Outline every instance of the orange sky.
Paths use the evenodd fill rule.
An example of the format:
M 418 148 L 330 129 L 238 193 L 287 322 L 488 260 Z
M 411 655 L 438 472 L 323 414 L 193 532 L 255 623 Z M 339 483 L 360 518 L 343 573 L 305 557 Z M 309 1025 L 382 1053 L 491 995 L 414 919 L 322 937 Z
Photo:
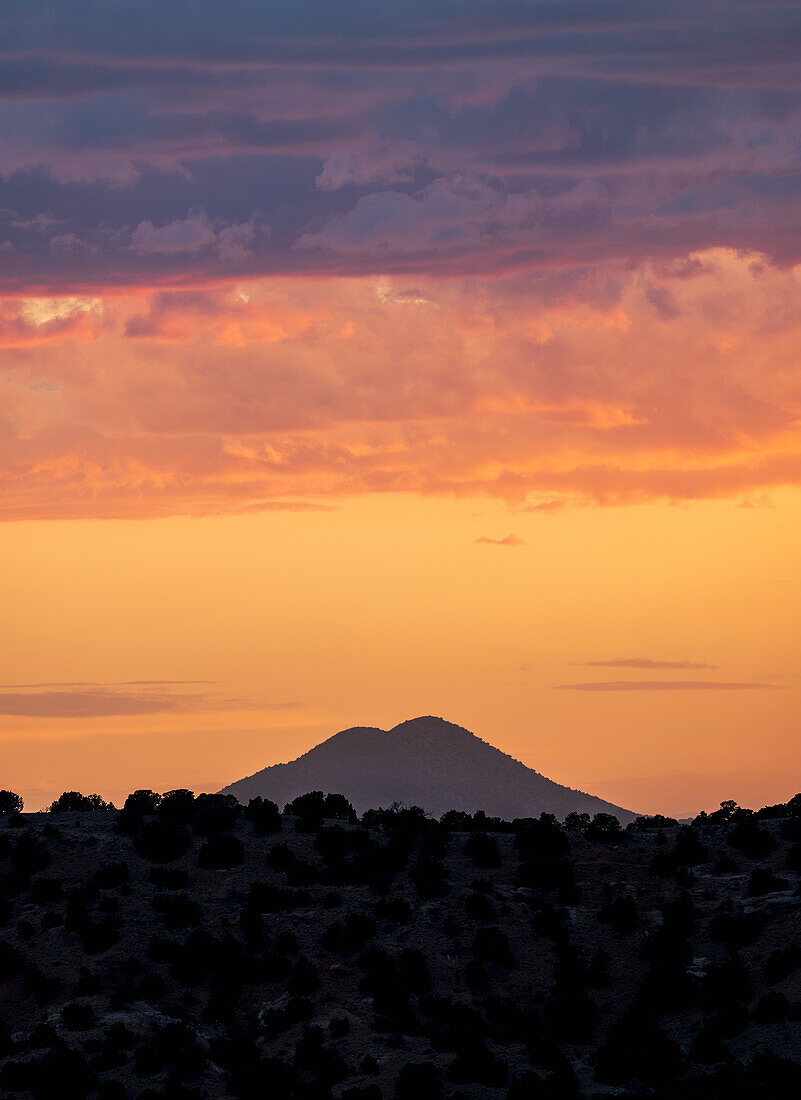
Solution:
M 363 5 L 322 0 L 310 6 L 240 0 L 198 6 L 190 26 L 178 4 L 103 4 L 0 4 L 0 699 L 1 785 L 19 789 L 33 809 L 70 787 L 119 798 L 136 786 L 217 788 L 273 762 L 291 758 L 342 727 L 435 713 L 462 724 L 552 777 L 637 809 L 687 814 L 731 797 L 756 806 L 800 790 L 798 568 L 801 527 L 801 73 L 792 5 L 745 0 L 727 8 L 724 35 L 719 4 L 621 6 L 573 0 L 510 6 L 482 0 Z
M 754 258 L 716 253 L 690 278 L 661 276 L 681 305 L 669 326 L 649 312 L 643 293 L 654 273 L 633 273 L 614 307 L 498 305 L 467 285 L 386 280 L 270 283 L 203 291 L 219 304 L 219 314 L 186 301 L 161 306 L 153 296 L 5 304 L 25 321 L 2 386 L 18 432 L 0 537 L 3 785 L 21 791 L 32 810 L 66 789 L 96 790 L 116 800 L 135 787 L 213 789 L 274 762 L 292 758 L 338 729 L 355 724 L 391 725 L 420 713 L 434 713 L 460 723 L 553 778 L 640 810 L 687 814 L 731 796 L 748 805 L 785 799 L 801 787 L 798 711 L 801 494 L 788 471 L 798 456 L 794 359 L 799 346 L 795 271 L 755 270 Z M 152 334 L 132 339 L 124 326 L 161 310 Z M 271 433 L 252 422 L 254 410 L 280 425 Z

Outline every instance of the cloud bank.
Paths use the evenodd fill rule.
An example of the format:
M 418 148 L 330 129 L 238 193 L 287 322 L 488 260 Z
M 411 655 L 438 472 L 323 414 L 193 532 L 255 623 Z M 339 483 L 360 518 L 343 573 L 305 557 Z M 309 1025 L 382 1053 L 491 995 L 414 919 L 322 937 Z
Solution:
M 136 517 L 333 506 L 348 494 L 402 492 L 498 497 L 546 516 L 571 505 L 733 498 L 759 508 L 775 488 L 801 485 L 801 396 L 794 367 L 801 345 L 797 306 L 801 277 L 801 69 L 792 5 L 742 0 L 648 5 L 630 0 L 499 5 L 491 0 L 363 6 L 319 0 L 296 11 L 273 2 L 196 3 L 190 25 L 175 5 L 115 0 L 103 5 L 56 0 L 48 4 L 5 3 L 0 14 L 0 342 L 7 368 L 0 379 L 0 518 Z

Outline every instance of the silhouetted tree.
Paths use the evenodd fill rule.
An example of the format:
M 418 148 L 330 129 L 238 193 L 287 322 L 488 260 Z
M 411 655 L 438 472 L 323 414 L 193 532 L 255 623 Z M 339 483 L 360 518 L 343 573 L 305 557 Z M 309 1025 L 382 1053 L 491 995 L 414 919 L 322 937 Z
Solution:
M 238 865 L 244 859 L 244 848 L 240 840 L 233 836 L 225 835 L 211 835 L 201 848 L 198 856 L 199 866 L 208 869 L 225 869 Z
M 466 841 L 464 850 L 466 855 L 471 858 L 475 866 L 482 868 L 496 868 L 501 866 L 501 856 L 497 841 L 494 837 L 490 837 L 484 832 L 472 832 Z
M 187 789 L 176 789 L 163 794 L 158 810 L 163 822 L 173 825 L 188 825 L 193 821 L 195 814 L 195 797 L 193 792 Z
M 598 917 L 600 923 L 607 924 L 619 933 L 624 934 L 632 932 L 636 926 L 637 918 L 636 905 L 633 898 L 628 896 L 615 899 L 600 910 Z
M 585 831 L 585 835 L 587 839 L 594 842 L 616 844 L 622 843 L 625 839 L 625 834 L 622 829 L 618 818 L 613 815 L 605 813 L 596 813 Z
M 424 1063 L 406 1063 L 400 1070 L 395 1086 L 394 1092 L 395 1100 L 441 1100 L 442 1096 L 441 1072 L 432 1061 Z
M 186 828 L 182 826 L 176 826 L 159 821 L 154 821 L 145 825 L 135 842 L 137 851 L 141 855 L 155 863 L 167 863 L 179 858 L 190 849 L 192 842 L 191 836 Z
M 22 797 L 14 792 L 4 789 L 0 791 L 0 816 L 4 816 L 19 813 L 23 810 L 24 803 Z
M 259 796 L 250 800 L 243 814 L 245 820 L 252 822 L 257 833 L 267 834 L 279 831 L 281 827 L 281 816 L 279 808 L 276 803 L 268 799 L 264 799 Z
M 194 828 L 196 832 L 205 835 L 230 831 L 235 825 L 242 812 L 242 807 L 234 795 L 212 794 L 199 794 L 195 800 Z
M 639 816 L 627 826 L 627 831 L 643 832 L 656 831 L 661 831 L 678 826 L 678 821 L 674 818 L 665 816 L 661 814 L 655 814 L 653 815 L 645 815 Z
M 84 795 L 74 791 L 63 792 L 49 807 L 49 813 L 78 812 L 114 810 L 113 803 L 104 801 L 99 794 Z
M 770 833 L 759 827 L 755 817 L 751 816 L 738 822 L 729 832 L 727 838 L 728 844 L 740 851 L 749 858 L 754 859 L 762 858 L 775 848 L 775 843 Z
M 133 814 L 141 816 L 156 813 L 159 807 L 161 800 L 161 795 L 149 789 L 141 789 L 135 791 L 128 795 L 123 806 L 123 812 L 127 814 Z

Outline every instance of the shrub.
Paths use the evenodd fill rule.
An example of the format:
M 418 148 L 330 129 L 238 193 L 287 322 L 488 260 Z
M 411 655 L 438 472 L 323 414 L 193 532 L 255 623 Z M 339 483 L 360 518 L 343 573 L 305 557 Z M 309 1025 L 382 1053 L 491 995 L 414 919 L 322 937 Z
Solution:
M 401 1069 L 395 1084 L 394 1095 L 396 1100 L 440 1100 L 443 1096 L 440 1071 L 432 1061 L 423 1063 L 406 1063 Z
M 496 868 L 501 866 L 501 857 L 497 841 L 494 837 L 490 837 L 480 832 L 474 832 L 469 835 L 464 848 L 465 853 L 473 862 L 475 866 L 482 868 Z
M 286 843 L 280 843 L 272 846 L 267 855 L 267 862 L 274 870 L 285 871 L 295 860 L 295 855 Z
M 297 829 L 308 832 L 320 830 L 324 818 L 356 823 L 358 818 L 352 804 L 341 794 L 331 794 L 323 795 L 323 791 L 313 791 L 297 797 L 286 805 L 284 813 L 298 816 Z
M 447 891 L 447 884 L 445 878 L 445 869 L 442 860 L 421 855 L 410 869 L 409 875 L 416 888 L 419 895 L 424 898 L 442 897 Z
M 149 877 L 152 884 L 169 890 L 175 890 L 186 889 L 189 884 L 189 877 L 186 871 L 178 868 L 169 868 L 157 866 L 151 869 Z
M 182 856 L 190 849 L 192 842 L 191 836 L 185 827 L 177 826 L 160 821 L 155 821 L 145 825 L 136 840 L 135 845 L 139 854 L 155 863 L 161 864 L 174 861 Z
M 153 908 L 163 914 L 166 927 L 170 930 L 180 930 L 198 924 L 200 920 L 200 907 L 197 901 L 191 899 L 185 894 L 177 895 L 156 895 L 153 900 Z
M 275 937 L 273 944 L 274 951 L 281 955 L 296 955 L 299 949 L 298 940 L 294 933 L 288 930 L 284 930 Z
M 600 923 L 609 925 L 617 932 L 623 934 L 632 932 L 636 926 L 637 918 L 636 905 L 633 898 L 627 896 L 617 898 L 600 910 L 598 917 Z
M 376 924 L 374 920 L 364 914 L 347 914 L 344 921 L 330 925 L 326 930 L 323 936 L 323 945 L 327 951 L 345 954 L 350 954 L 360 950 L 376 931 Z
M 35 904 L 48 904 L 61 899 L 63 896 L 63 889 L 61 881 L 55 878 L 38 878 L 31 883 L 30 900 Z
M 473 954 L 481 961 L 495 963 L 506 968 L 513 968 L 515 964 L 515 958 L 510 948 L 507 936 L 497 927 L 478 928 L 473 943 Z
M 376 918 L 380 920 L 386 920 L 398 924 L 405 924 L 411 919 L 412 913 L 411 907 L 405 899 L 396 897 L 383 898 L 376 903 L 374 910 Z
M 294 1065 L 296 1069 L 310 1071 L 313 1075 L 315 1081 L 329 1086 L 341 1082 L 347 1075 L 347 1068 L 339 1055 L 324 1045 L 324 1034 L 321 1028 L 312 1026 L 307 1028 L 296 1046 L 294 1057 Z
M 661 814 L 639 816 L 631 823 L 627 826 L 627 830 L 634 831 L 660 831 L 678 826 L 678 821 L 674 818 L 665 816 Z
M 552 815 L 542 814 L 539 819 L 525 819 L 515 822 L 517 829 L 514 843 L 522 859 L 530 858 L 543 859 L 556 859 L 564 856 L 570 851 L 570 843 L 567 835 Z
M 449 1079 L 457 1083 L 474 1083 L 486 1086 L 499 1087 L 505 1084 L 507 1079 L 507 1068 L 505 1063 L 497 1059 L 489 1050 L 482 1040 L 478 1039 L 464 1044 L 456 1058 L 451 1064 L 448 1073 Z
M 196 832 L 205 835 L 229 831 L 234 828 L 237 820 L 243 809 L 234 795 L 208 794 L 204 793 L 197 796 L 195 803 L 194 827 Z
M 95 873 L 92 878 L 93 885 L 102 890 L 112 889 L 121 886 L 129 880 L 129 871 L 128 864 L 123 861 L 111 863 L 103 864 Z
M 117 942 L 119 938 L 119 925 L 116 919 L 108 917 L 97 922 L 87 921 L 81 929 L 81 933 L 86 951 L 90 954 L 96 954 L 106 950 Z
M 480 923 L 488 924 L 496 918 L 496 911 L 494 906 L 490 899 L 483 893 L 474 892 L 466 896 L 464 907 L 468 916 Z
M 319 987 L 320 981 L 319 973 L 316 967 L 305 955 L 300 955 L 297 960 L 288 983 L 288 992 L 294 996 L 307 996 L 315 991 Z
M 769 991 L 760 996 L 754 1011 L 754 1019 L 760 1024 L 771 1024 L 787 1018 L 790 1007 L 790 1003 L 783 993 L 776 991 Z
M 324 817 L 335 820 L 342 821 L 354 824 L 358 821 L 358 817 L 353 806 L 350 802 L 344 795 L 336 793 L 330 793 L 326 795 L 324 807 Z
M 94 1016 L 91 1005 L 78 1002 L 73 1002 L 64 1006 L 61 1012 L 61 1017 L 64 1027 L 71 1031 L 81 1031 L 91 1029 L 94 1025 Z
M 261 882 L 255 882 L 251 884 L 247 902 L 247 908 L 250 912 L 260 914 L 277 912 L 291 907 L 294 901 L 293 892 L 284 888 Z
M 740 851 L 749 858 L 754 859 L 762 858 L 775 848 L 775 843 L 771 835 L 765 830 L 760 828 L 753 817 L 741 821 L 732 828 L 727 837 L 728 844 Z
M 123 813 L 140 816 L 157 813 L 161 801 L 161 795 L 151 790 L 145 789 L 140 789 L 128 795 L 123 805 Z
M 617 844 L 622 843 L 625 839 L 625 834 L 622 829 L 618 818 L 613 815 L 605 813 L 596 813 L 585 831 L 585 835 L 588 840 L 595 842 Z
M 0 940 L 0 981 L 16 977 L 22 972 L 24 965 L 24 961 L 18 950 L 4 940 Z
M 257 797 L 250 800 L 244 811 L 245 820 L 252 822 L 257 833 L 267 834 L 279 831 L 281 827 L 281 815 L 278 805 L 271 800 Z
M 76 791 L 63 792 L 49 807 L 49 813 L 78 812 L 114 810 L 113 803 L 104 801 L 100 795 L 96 794 L 84 795 Z
M 707 1008 L 722 1010 L 741 1004 L 749 995 L 749 982 L 747 970 L 739 957 L 735 955 L 723 963 L 709 967 L 704 976 L 702 984 L 702 994 L 704 1003 Z
M 759 932 L 759 922 L 754 914 L 731 915 L 727 914 L 719 914 L 710 921 L 710 932 L 712 937 L 733 950 L 752 944 L 757 939 Z
M 662 1089 L 678 1075 L 682 1065 L 681 1051 L 677 1044 L 667 1036 L 660 1026 L 652 1019 L 640 1012 L 632 1010 L 620 1022 L 613 1026 L 604 1044 L 599 1048 L 595 1057 L 596 1076 L 601 1081 L 615 1085 L 627 1085 L 635 1079 Z
M 24 876 L 43 870 L 50 862 L 50 855 L 46 846 L 30 831 L 26 830 L 20 836 L 11 853 L 11 860 L 14 868 Z
M 214 835 L 209 837 L 200 850 L 198 859 L 201 867 L 207 869 L 228 869 L 241 863 L 244 857 L 244 848 L 242 844 L 236 837 L 228 835 Z
M 786 948 L 773 951 L 766 961 L 766 983 L 771 985 L 787 977 L 801 967 L 801 949 L 796 945 L 792 945 Z
M 488 988 L 489 983 L 485 968 L 482 962 L 476 959 L 471 959 L 466 963 L 465 970 L 465 977 L 469 988 L 474 992 L 483 992 Z
M 6 816 L 22 812 L 24 804 L 22 797 L 14 792 L 4 789 L 0 791 L 0 816 Z
M 193 792 L 187 789 L 177 789 L 164 793 L 158 808 L 162 821 L 174 825 L 188 825 L 193 821 L 195 814 L 195 797 Z
M 748 889 L 749 896 L 754 897 L 777 891 L 787 890 L 789 886 L 788 880 L 777 876 L 765 868 L 756 868 L 752 873 L 749 880 Z

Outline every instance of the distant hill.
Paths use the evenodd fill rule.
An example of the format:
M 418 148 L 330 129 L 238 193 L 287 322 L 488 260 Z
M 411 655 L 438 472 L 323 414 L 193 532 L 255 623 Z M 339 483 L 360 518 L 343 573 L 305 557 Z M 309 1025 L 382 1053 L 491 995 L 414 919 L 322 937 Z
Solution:
M 271 766 L 225 787 L 223 793 L 235 795 L 243 804 L 256 795 L 274 800 L 281 807 L 298 795 L 313 790 L 343 793 L 360 813 L 369 808 L 386 807 L 397 801 L 418 805 L 437 817 L 451 808 L 473 813 L 482 808 L 488 815 L 511 819 L 550 813 L 562 820 L 569 812 L 613 813 L 625 826 L 636 814 L 596 797 L 552 781 L 459 726 L 437 717 L 426 716 L 403 722 L 387 732 L 373 727 L 355 727 L 339 732 L 292 762 Z

